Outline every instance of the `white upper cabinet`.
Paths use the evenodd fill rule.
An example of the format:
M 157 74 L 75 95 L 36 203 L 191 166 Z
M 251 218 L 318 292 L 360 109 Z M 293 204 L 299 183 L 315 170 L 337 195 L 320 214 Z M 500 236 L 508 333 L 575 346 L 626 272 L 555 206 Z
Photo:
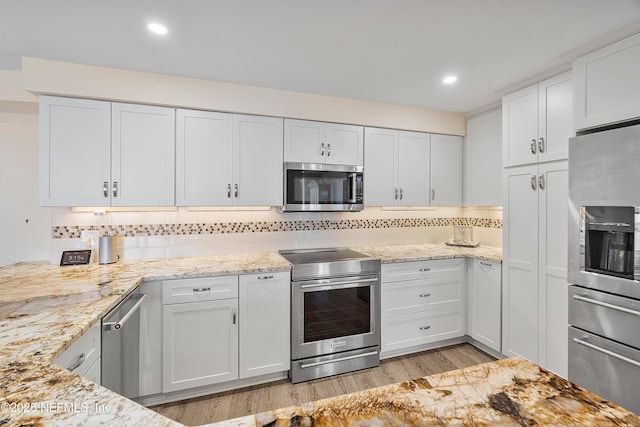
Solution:
M 283 120 L 279 118 L 257 116 L 237 115 L 201 111 L 177 110 L 176 166 L 176 204 L 180 206 L 251 206 L 256 205 L 273 206 L 282 204 L 282 161 Z
M 547 161 L 566 159 L 568 154 L 568 139 L 574 135 L 571 115 L 573 99 L 573 89 L 571 77 L 571 73 L 568 72 L 505 96 L 502 103 L 503 141 L 503 166 L 507 167 Z
M 577 59 L 573 64 L 573 75 L 575 83 L 575 107 L 574 112 L 575 128 L 579 130 L 601 126 L 640 117 L 640 56 L 640 34 L 636 34 Z
M 174 110 L 168 108 L 42 96 L 40 100 L 40 178 L 41 204 L 46 206 L 174 206 L 174 175 L 175 125 Z
M 353 165 L 363 165 L 363 127 L 359 126 L 290 119 L 286 119 L 284 134 L 284 161 Z
M 176 205 L 181 206 L 208 206 L 231 205 L 232 199 L 228 196 L 231 188 L 232 164 L 232 114 L 185 110 L 179 109 L 176 113 Z
M 111 168 L 111 106 L 110 102 L 40 96 L 39 130 L 40 186 L 40 205 L 45 206 L 110 206 Z
M 174 192 L 175 184 L 174 178 L 175 146 L 175 110 L 169 108 L 131 104 L 112 103 L 112 189 L 111 206 L 173 206 L 175 202 Z
M 365 166 L 364 201 L 367 206 L 427 206 L 429 202 L 428 198 L 429 170 L 429 134 L 374 128 L 365 128 Z
M 462 202 L 462 138 L 458 136 L 440 135 L 431 135 L 430 177 L 431 187 L 431 200 L 430 204 L 433 206 L 460 206 Z
M 232 204 L 246 206 L 256 205 L 269 206 L 283 205 L 283 153 L 282 149 L 283 139 L 283 118 L 242 115 L 233 115 L 233 177 L 234 185 L 233 190 L 234 200 Z
M 502 114 L 499 108 L 468 119 L 467 124 L 467 134 L 463 141 L 463 206 L 502 206 Z

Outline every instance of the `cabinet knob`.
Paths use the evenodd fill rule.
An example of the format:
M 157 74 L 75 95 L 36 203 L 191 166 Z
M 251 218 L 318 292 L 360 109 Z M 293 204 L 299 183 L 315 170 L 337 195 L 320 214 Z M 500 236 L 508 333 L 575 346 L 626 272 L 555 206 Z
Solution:
M 398 188 L 395 188 L 394 191 L 394 199 L 397 200 L 398 198 Z
M 536 175 L 532 175 L 531 178 L 531 187 L 534 192 L 537 188 L 537 179 Z
M 490 263 L 481 261 L 478 263 L 483 266 L 489 267 L 493 267 L 494 266 Z
M 105 181 L 103 183 L 103 197 L 107 198 L 109 196 L 108 193 L 108 183 L 109 182 Z
M 324 156 L 325 154 L 325 144 L 323 143 L 321 143 L 321 156 Z
M 76 360 L 72 365 L 67 368 L 69 371 L 73 371 L 79 367 L 84 363 L 85 359 L 85 354 L 83 353 L 81 354 L 80 354 Z
M 328 158 L 331 154 L 331 145 L 329 144 L 327 144 L 327 156 Z
M 425 293 L 427 294 L 420 294 L 419 297 L 424 298 L 429 297 L 432 295 L 429 293 Z
M 430 328 L 430 326 L 422 326 L 424 327 L 419 327 L 419 330 L 429 330 Z
M 205 287 L 201 288 L 193 288 L 192 291 L 195 292 L 207 292 L 211 290 L 211 288 L 209 287 Z
M 118 182 L 114 180 L 112 189 L 113 195 L 113 197 L 117 197 L 118 195 Z
M 432 200 L 436 199 L 435 198 L 435 189 L 432 189 L 431 201 Z
M 538 150 L 540 153 L 544 153 L 545 149 L 545 142 L 543 137 L 540 137 L 538 141 Z
M 231 198 L 231 184 L 228 184 L 227 187 L 227 197 L 230 198 Z
M 531 142 L 531 152 L 532 154 L 536 154 L 537 152 L 536 144 L 536 140 L 534 139 L 532 139 Z
M 403 196 L 403 190 L 404 189 L 400 188 L 399 199 L 402 200 Z
M 232 309 L 232 324 L 234 324 L 235 326 L 237 319 L 237 311 L 234 307 L 234 309 Z
M 418 270 L 421 272 L 429 272 L 430 270 L 430 268 L 422 268 Z
M 264 280 L 273 279 L 274 276 L 272 275 L 269 275 L 265 276 L 260 276 L 259 275 L 258 280 Z
M 538 186 L 540 190 L 544 190 L 545 188 L 545 179 L 544 174 L 540 174 L 538 178 Z
M 234 194 L 235 198 L 238 198 L 238 184 L 234 184 Z

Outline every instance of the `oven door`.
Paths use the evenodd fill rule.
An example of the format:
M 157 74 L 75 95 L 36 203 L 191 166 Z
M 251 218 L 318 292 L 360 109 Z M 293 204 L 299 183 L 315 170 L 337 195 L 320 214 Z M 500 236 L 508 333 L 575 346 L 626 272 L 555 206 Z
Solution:
M 292 282 L 292 359 L 294 360 L 380 345 L 379 314 L 380 307 L 379 296 L 380 282 L 378 274 Z

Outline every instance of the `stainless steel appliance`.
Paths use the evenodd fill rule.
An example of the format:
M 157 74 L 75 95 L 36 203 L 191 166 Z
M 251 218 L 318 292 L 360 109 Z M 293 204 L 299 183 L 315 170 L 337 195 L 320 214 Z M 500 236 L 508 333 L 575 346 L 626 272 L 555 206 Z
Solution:
M 101 364 L 102 386 L 135 401 L 140 395 L 139 366 L 140 360 L 139 354 L 140 346 L 140 314 L 139 309 L 147 295 L 142 294 L 136 289 L 106 315 L 102 319 L 102 353 Z
M 637 394 L 640 377 L 640 334 L 640 262 L 640 169 L 637 164 L 640 159 L 640 124 L 571 138 L 569 145 L 569 261 L 568 279 L 571 284 L 569 291 L 569 380 L 594 392 L 636 413 L 640 413 L 640 399 Z
M 359 211 L 363 209 L 363 166 L 284 162 L 284 204 L 280 210 L 284 211 Z
M 292 264 L 291 335 L 291 362 L 290 379 L 295 383 L 379 365 L 380 331 L 380 260 L 348 249 L 330 248 L 324 249 L 285 251 L 279 252 Z

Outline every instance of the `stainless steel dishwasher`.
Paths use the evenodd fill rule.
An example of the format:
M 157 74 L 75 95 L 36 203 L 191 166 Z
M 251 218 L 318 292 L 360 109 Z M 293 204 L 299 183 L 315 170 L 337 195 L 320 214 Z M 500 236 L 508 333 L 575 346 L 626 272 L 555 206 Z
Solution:
M 102 386 L 135 401 L 140 395 L 139 367 L 140 357 L 140 308 L 147 294 L 141 294 L 137 288 L 106 315 L 102 319 L 102 358 L 101 362 Z

